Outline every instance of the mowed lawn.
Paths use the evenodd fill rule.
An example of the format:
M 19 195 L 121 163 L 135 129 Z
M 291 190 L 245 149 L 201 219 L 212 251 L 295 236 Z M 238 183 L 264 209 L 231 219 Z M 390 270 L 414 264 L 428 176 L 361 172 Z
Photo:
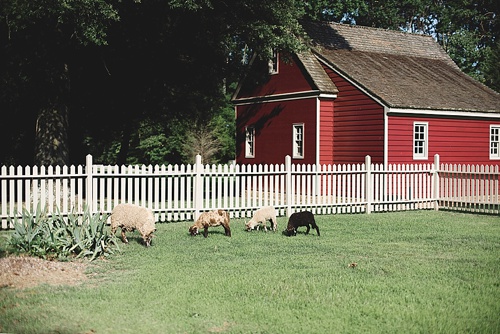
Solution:
M 121 246 L 122 252 L 107 260 L 98 260 L 88 267 L 91 279 L 76 287 L 44 285 L 24 290 L 0 289 L 0 332 L 13 333 L 500 333 L 500 217 L 438 211 L 414 211 L 409 212 L 315 216 L 321 232 L 320 238 L 313 229 L 308 236 L 302 227 L 296 237 L 285 237 L 281 232 L 286 224 L 286 217 L 278 217 L 278 232 L 244 231 L 244 219 L 231 220 L 232 238 L 224 236 L 222 227 L 212 228 L 206 240 L 202 235 L 191 237 L 187 231 L 192 222 L 160 224 L 151 248 L 147 249 L 138 243 L 138 233 L 133 233 L 128 246 Z

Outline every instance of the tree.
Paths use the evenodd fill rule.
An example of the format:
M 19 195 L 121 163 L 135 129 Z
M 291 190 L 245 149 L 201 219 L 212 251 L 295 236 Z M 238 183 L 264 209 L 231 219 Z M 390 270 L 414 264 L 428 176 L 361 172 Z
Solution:
M 212 130 L 206 125 L 200 125 L 196 127 L 187 131 L 185 141 L 183 144 L 183 154 L 188 162 L 194 163 L 196 155 L 200 155 L 203 163 L 207 164 L 216 162 L 213 159 L 213 158 L 219 149 L 220 143 L 218 139 L 214 134 L 213 130 Z
M 116 7 L 121 20 L 112 25 L 108 32 L 109 45 L 90 57 L 102 58 L 107 70 L 102 67 L 98 74 L 86 67 L 81 72 L 81 82 L 91 81 L 93 76 L 97 76 L 91 92 L 87 89 L 77 103 L 85 112 L 77 113 L 83 118 L 81 123 L 87 123 L 105 113 L 114 121 L 97 127 L 87 127 L 85 134 L 87 151 L 92 153 L 100 162 L 124 164 L 137 162 L 174 163 L 189 162 L 182 150 L 185 134 L 193 128 L 193 124 L 208 124 L 222 141 L 222 145 L 213 158 L 218 161 L 226 161 L 234 158 L 234 110 L 229 100 L 235 88 L 233 84 L 240 78 L 245 68 L 242 62 L 244 52 L 251 52 L 265 59 L 274 46 L 284 50 L 298 50 L 302 44 L 294 37 L 301 34 L 297 19 L 301 16 L 295 1 L 290 0 L 265 3 L 249 1 L 174 1 L 153 0 L 139 3 L 125 2 L 117 3 Z M 107 102 L 95 105 L 95 94 Z M 107 96 L 100 95 L 102 91 L 109 91 Z M 97 58 L 92 66 L 99 63 Z
M 117 164 L 143 162 L 177 163 L 182 161 L 181 142 L 184 135 L 178 131 L 189 129 L 191 124 L 207 124 L 217 119 L 213 129 L 219 134 L 227 132 L 222 124 L 226 122 L 231 83 L 236 82 L 246 68 L 242 58 L 250 53 L 267 60 L 273 48 L 294 53 L 302 47 L 299 19 L 302 15 L 302 2 L 297 0 L 282 0 L 266 2 L 243 0 L 228 1 L 216 0 L 124 0 L 27 1 L 0 0 L 0 41 L 2 45 L 1 86 L 0 107 L 20 117 L 27 126 L 21 129 L 9 128 L 3 138 L 13 144 L 0 153 L 0 159 L 18 160 L 18 151 L 35 150 L 34 158 L 22 158 L 38 165 L 81 163 L 87 153 L 93 154 L 96 162 Z M 217 152 L 217 159 L 228 160 L 227 139 L 223 153 Z M 14 147 L 23 147 L 15 152 Z
M 70 85 L 70 70 L 75 54 L 80 48 L 90 44 L 101 45 L 105 43 L 105 29 L 109 22 L 117 19 L 116 12 L 103 0 L 82 0 L 70 2 L 44 0 L 40 1 L 11 1 L 3 0 L 0 9 L 0 40 L 4 46 L 5 56 L 1 75 L 7 92 L 14 87 L 20 90 L 17 99 L 30 98 L 31 104 L 15 104 L 18 102 L 2 95 L 3 104 L 12 107 L 26 107 L 30 110 L 14 110 L 23 114 L 35 115 L 36 119 L 34 163 L 38 165 L 61 165 L 69 163 L 68 132 Z
M 492 88 L 498 92 L 500 92 L 500 41 L 497 41 L 495 45 L 490 49 L 490 52 L 486 56 L 485 62 L 483 66 L 484 70 L 485 84 Z
M 494 82 L 499 80 L 492 77 L 487 77 L 495 71 L 486 67 L 490 66 L 499 67 L 498 62 L 496 65 L 489 63 L 487 58 L 492 56 L 499 49 L 495 49 L 495 45 L 500 39 L 500 24 L 499 20 L 500 10 L 500 5 L 498 1 L 494 0 L 483 0 L 479 1 L 465 0 L 449 0 L 441 2 L 436 8 L 436 15 L 438 19 L 436 23 L 436 34 L 438 41 L 445 49 L 462 70 L 478 80 L 490 85 Z

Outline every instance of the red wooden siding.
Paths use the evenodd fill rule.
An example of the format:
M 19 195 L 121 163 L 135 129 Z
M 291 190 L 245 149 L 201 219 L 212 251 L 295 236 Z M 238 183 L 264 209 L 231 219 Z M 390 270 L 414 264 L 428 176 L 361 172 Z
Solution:
M 435 154 L 440 154 L 440 163 L 479 164 L 500 164 L 500 160 L 489 160 L 489 144 L 490 124 L 499 124 L 492 120 L 438 118 L 424 117 L 390 116 L 388 122 L 389 139 L 388 152 L 388 164 L 398 163 L 432 162 Z M 428 160 L 413 160 L 413 125 L 415 121 L 422 122 L 428 122 Z
M 312 89 L 312 85 L 303 73 L 303 69 L 297 63 L 294 56 L 293 59 L 288 63 L 283 62 L 280 58 L 279 64 L 278 73 L 269 76 L 268 80 L 264 83 L 257 86 L 247 80 L 244 81 L 237 98 L 257 97 L 261 96 L 283 94 L 288 93 L 309 91 Z M 267 71 L 267 64 L 261 64 L 261 71 Z
M 334 105 L 335 101 L 332 99 L 320 99 L 320 127 L 319 150 L 319 164 L 332 164 L 334 160 L 333 142 L 334 130 Z
M 336 85 L 339 91 L 337 99 L 335 99 L 335 115 L 333 137 L 333 159 L 332 163 L 336 164 L 349 163 L 364 163 L 366 155 L 371 155 L 373 163 L 383 163 L 384 155 L 384 108 L 363 92 L 333 71 L 324 65 L 325 70 Z
M 237 119 L 237 135 L 236 160 L 238 164 L 281 164 L 285 162 L 285 155 L 293 156 L 292 148 L 293 130 L 292 125 L 295 123 L 304 123 L 304 159 L 292 159 L 292 163 L 299 163 L 314 164 L 316 151 L 316 98 L 308 98 L 308 99 L 285 101 L 280 101 L 248 105 L 241 105 L 236 107 Z M 245 158 L 245 127 L 250 125 L 255 126 L 255 158 Z

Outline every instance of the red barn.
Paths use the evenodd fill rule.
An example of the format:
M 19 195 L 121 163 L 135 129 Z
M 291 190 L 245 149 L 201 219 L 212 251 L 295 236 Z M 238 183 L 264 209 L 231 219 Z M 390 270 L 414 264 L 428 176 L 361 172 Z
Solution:
M 500 95 L 462 72 L 431 36 L 358 26 L 330 23 L 306 23 L 304 27 L 312 41 L 311 52 L 284 57 L 278 53 L 268 64 L 252 63 L 254 73 L 267 72 L 266 80 L 260 80 L 250 77 L 243 80 L 233 98 L 236 113 L 237 129 L 236 161 L 240 164 L 283 163 L 286 155 L 291 155 L 293 163 L 324 164 L 363 163 L 366 155 L 370 155 L 373 162 L 388 164 L 432 162 L 434 154 L 439 154 L 441 163 L 490 164 L 500 165 Z

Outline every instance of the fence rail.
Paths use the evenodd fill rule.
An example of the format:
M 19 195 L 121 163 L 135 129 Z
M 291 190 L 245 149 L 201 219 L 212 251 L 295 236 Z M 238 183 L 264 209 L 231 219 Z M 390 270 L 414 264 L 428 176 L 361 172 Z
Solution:
M 432 164 L 392 165 L 372 164 L 368 155 L 364 164 L 340 165 L 308 165 L 292 164 L 290 157 L 286 157 L 284 164 L 270 165 L 203 165 L 199 156 L 194 165 L 118 166 L 94 165 L 91 156 L 87 156 L 85 166 L 43 167 L 0 167 L 0 209 L 1 229 L 13 228 L 8 219 L 19 219 L 23 211 L 33 212 L 39 208 L 46 208 L 49 213 L 57 211 L 63 214 L 81 214 L 86 208 L 92 213 L 109 214 L 115 205 L 122 202 L 134 203 L 151 208 L 159 221 L 175 221 L 194 220 L 201 212 L 217 208 L 227 209 L 234 218 L 250 217 L 254 209 L 267 205 L 275 206 L 279 215 L 289 215 L 295 211 L 307 209 L 317 214 L 360 213 L 428 209 L 446 209 L 496 214 L 500 213 L 499 166 L 440 165 L 437 154 Z

